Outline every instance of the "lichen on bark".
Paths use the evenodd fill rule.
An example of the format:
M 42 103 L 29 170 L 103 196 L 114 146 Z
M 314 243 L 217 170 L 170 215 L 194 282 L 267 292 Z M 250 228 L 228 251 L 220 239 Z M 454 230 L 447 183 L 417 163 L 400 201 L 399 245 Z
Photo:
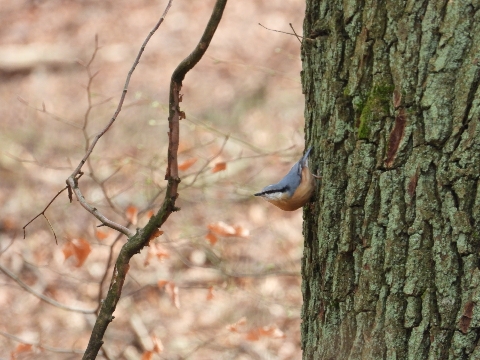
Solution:
M 304 304 L 302 310 L 302 343 L 305 359 L 480 359 L 480 269 L 480 67 L 480 3 L 469 1 L 409 1 L 307 0 L 302 49 L 302 84 L 305 95 L 306 140 L 316 148 L 310 165 L 323 176 L 314 206 L 306 208 L 304 229 L 305 243 L 302 267 Z

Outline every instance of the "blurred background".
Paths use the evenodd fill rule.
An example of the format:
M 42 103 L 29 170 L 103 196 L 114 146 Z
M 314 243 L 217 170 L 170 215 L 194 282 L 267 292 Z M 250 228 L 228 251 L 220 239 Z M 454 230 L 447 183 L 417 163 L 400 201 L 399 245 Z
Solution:
M 110 359 L 301 359 L 300 338 L 302 227 L 302 211 L 284 212 L 251 195 L 265 186 L 278 181 L 300 157 L 304 147 L 303 99 L 300 81 L 300 44 L 296 37 L 267 30 L 257 24 L 291 33 L 289 22 L 301 36 L 304 7 L 304 0 L 230 1 L 205 57 L 185 78 L 182 89 L 183 97 L 179 157 L 181 182 L 177 204 L 182 210 L 172 215 L 150 246 L 134 257 L 115 316 L 106 333 L 104 349 Z M 83 157 L 87 144 L 113 116 L 129 70 L 144 40 L 162 14 L 168 1 L 59 0 L 27 1 L 0 0 L 0 31 L 0 205 L 0 359 L 77 359 L 87 343 L 96 316 L 61 308 L 38 299 L 37 293 L 71 308 L 94 310 L 108 288 L 113 262 L 125 239 L 107 228 L 96 228 L 99 222 L 75 201 L 70 204 L 64 191 L 44 214 L 27 226 L 24 240 L 22 227 L 39 214 L 65 185 L 65 181 Z M 143 226 L 164 197 L 167 144 L 167 110 L 169 79 L 177 64 L 194 49 L 209 18 L 214 1 L 175 0 L 165 20 L 150 41 L 132 78 L 125 103 L 115 124 L 98 143 L 79 183 L 87 200 L 113 221 L 136 228 Z

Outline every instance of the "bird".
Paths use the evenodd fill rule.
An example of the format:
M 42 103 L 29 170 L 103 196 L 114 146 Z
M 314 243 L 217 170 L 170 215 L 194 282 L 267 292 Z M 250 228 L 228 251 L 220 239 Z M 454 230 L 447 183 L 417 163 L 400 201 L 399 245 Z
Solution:
M 315 180 L 316 176 L 311 173 L 308 167 L 308 157 L 313 147 L 310 147 L 303 156 L 278 183 L 266 186 L 259 192 L 253 195 L 261 197 L 272 204 L 285 211 L 293 211 L 298 209 L 307 203 L 313 195 L 315 188 Z

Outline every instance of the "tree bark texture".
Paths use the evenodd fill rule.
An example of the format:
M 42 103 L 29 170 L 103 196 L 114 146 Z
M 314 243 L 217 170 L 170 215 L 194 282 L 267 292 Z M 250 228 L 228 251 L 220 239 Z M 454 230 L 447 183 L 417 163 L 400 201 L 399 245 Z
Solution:
M 480 359 L 480 180 L 480 1 L 446 0 L 441 1 L 307 0 L 302 49 L 302 84 L 306 99 L 305 114 L 307 143 L 315 146 L 309 166 L 323 175 L 314 203 L 305 210 L 305 246 L 302 267 L 304 304 L 302 311 L 302 343 L 304 359 Z

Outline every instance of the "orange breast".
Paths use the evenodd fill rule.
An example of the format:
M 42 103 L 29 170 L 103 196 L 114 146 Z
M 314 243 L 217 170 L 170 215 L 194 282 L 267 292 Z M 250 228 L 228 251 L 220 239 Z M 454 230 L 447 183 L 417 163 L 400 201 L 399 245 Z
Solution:
M 276 206 L 285 211 L 292 211 L 296 210 L 306 204 L 312 196 L 314 191 L 315 185 L 315 181 L 307 166 L 302 169 L 302 180 L 299 186 L 296 190 L 293 195 L 290 199 L 274 200 L 267 200 Z

